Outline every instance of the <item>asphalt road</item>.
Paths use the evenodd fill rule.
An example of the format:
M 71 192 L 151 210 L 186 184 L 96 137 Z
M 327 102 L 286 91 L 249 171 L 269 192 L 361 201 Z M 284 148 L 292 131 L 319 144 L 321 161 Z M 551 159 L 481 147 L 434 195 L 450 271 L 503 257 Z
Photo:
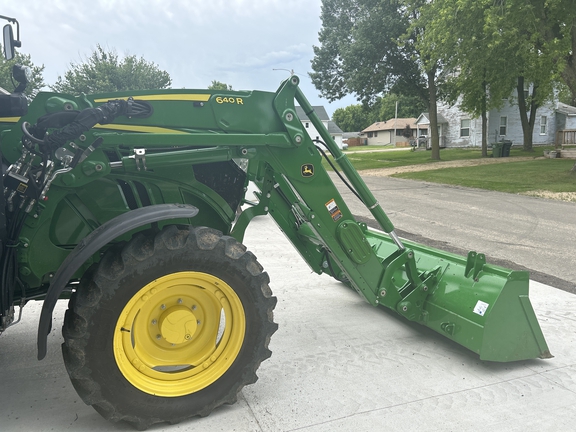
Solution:
M 515 269 L 528 269 L 535 280 L 576 294 L 576 203 L 565 202 L 527 196 L 384 177 L 363 177 L 368 186 L 390 218 L 401 236 L 431 246 L 465 255 L 470 249 L 486 254 L 488 262 Z M 354 214 L 370 223 L 372 215 L 333 173 L 334 181 Z

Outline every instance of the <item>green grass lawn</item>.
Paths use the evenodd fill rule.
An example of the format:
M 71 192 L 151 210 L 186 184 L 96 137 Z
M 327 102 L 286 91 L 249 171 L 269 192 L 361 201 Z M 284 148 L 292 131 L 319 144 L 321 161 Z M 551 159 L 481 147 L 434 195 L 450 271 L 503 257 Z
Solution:
M 510 158 L 529 157 L 534 159 L 507 163 L 476 166 L 460 168 L 448 168 L 408 173 L 396 174 L 394 177 L 456 185 L 513 193 L 519 193 L 537 190 L 543 190 L 553 192 L 576 192 L 576 173 L 571 173 L 571 169 L 576 161 L 568 159 L 542 159 L 543 150 L 552 150 L 553 146 L 538 146 L 531 152 L 526 152 L 519 148 L 512 148 Z M 347 152 L 347 157 L 357 170 L 388 168 L 394 167 L 438 163 L 431 160 L 431 151 L 376 151 L 371 147 L 361 147 L 363 152 L 356 152 L 359 147 L 352 147 Z M 481 149 L 444 149 L 440 151 L 441 161 L 450 161 L 481 158 Z
M 348 158 L 357 170 L 386 168 L 393 167 L 411 165 L 417 165 L 427 163 L 437 163 L 432 160 L 430 151 L 417 151 L 413 152 L 408 150 L 400 151 L 374 151 L 378 147 L 366 146 L 360 147 L 351 147 L 346 153 Z M 464 148 L 462 149 L 441 149 L 440 156 L 442 161 L 449 161 L 471 159 L 480 159 L 482 156 L 480 148 Z M 554 146 L 548 146 L 544 147 L 539 147 L 532 152 L 526 152 L 519 148 L 512 148 L 510 157 L 542 157 L 542 150 L 551 150 Z M 361 152 L 355 152 L 357 148 L 365 149 Z M 491 155 L 491 150 L 488 151 L 489 155 Z
M 430 159 L 431 152 L 427 151 L 419 151 L 413 152 L 409 150 L 402 150 L 400 151 L 365 151 L 347 154 L 348 158 L 357 170 L 374 169 L 387 168 L 410 165 L 417 165 L 427 163 L 435 163 Z M 441 150 L 441 156 L 442 160 L 450 160 L 473 159 L 480 158 L 481 154 L 480 150 L 457 149 Z
M 395 146 L 391 144 L 387 144 L 387 145 L 378 146 L 374 145 L 368 146 L 367 145 L 361 146 L 355 146 L 349 147 L 343 152 L 349 152 L 347 153 L 356 152 L 371 152 L 376 150 L 391 149 L 395 148 Z
M 544 190 L 552 192 L 576 192 L 576 174 L 569 172 L 575 161 L 568 159 L 540 159 L 536 160 L 458 168 L 449 168 L 437 170 L 398 174 L 393 177 L 410 179 L 470 187 L 513 193 L 519 193 L 537 190 Z

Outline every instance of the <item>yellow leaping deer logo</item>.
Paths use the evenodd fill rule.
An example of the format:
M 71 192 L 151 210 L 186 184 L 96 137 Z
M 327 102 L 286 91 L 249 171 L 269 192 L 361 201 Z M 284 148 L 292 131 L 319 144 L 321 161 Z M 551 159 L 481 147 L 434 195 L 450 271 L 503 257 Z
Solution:
M 301 173 L 303 177 L 310 177 L 314 175 L 314 166 L 311 164 L 303 164 L 301 168 Z

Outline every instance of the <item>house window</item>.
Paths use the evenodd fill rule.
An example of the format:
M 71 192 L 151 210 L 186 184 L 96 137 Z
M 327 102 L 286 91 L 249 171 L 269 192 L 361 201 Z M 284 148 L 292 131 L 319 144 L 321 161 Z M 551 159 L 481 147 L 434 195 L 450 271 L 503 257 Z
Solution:
M 368 132 L 367 135 L 368 138 L 372 138 L 373 137 L 373 133 L 372 132 Z
M 470 119 L 463 119 L 461 120 L 460 133 L 460 137 L 469 137 L 470 135 Z
M 374 137 L 377 137 L 378 136 L 378 132 L 376 132 L 378 131 L 374 132 Z
M 504 117 L 500 117 L 500 122 L 499 135 L 501 136 L 505 136 L 507 133 L 507 117 L 503 116 Z
M 547 116 L 541 116 L 540 121 L 540 135 L 546 135 L 547 133 Z
M 309 124 L 307 121 L 305 124 L 306 129 L 307 128 L 309 128 Z

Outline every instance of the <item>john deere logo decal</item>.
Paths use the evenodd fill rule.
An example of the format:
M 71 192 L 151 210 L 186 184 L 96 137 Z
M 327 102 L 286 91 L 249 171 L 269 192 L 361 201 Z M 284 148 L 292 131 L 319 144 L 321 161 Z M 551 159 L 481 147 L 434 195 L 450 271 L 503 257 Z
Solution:
M 301 173 L 303 177 L 312 177 L 314 174 L 314 166 L 311 164 L 303 164 L 301 168 Z

